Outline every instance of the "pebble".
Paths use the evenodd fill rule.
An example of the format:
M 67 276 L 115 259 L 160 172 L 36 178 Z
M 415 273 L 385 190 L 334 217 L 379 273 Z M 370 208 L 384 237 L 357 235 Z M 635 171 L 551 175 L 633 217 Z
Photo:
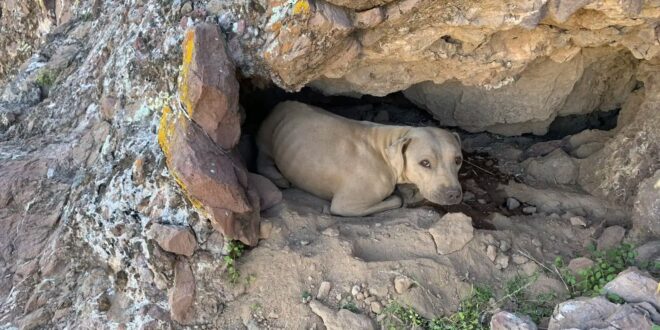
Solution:
M 400 294 L 401 294 L 405 292 L 411 287 L 413 283 L 411 279 L 407 277 L 403 276 L 397 276 L 394 281 L 395 291 Z
M 527 206 L 522 209 L 523 213 L 527 214 L 531 214 L 536 213 L 537 209 L 535 206 Z
M 506 240 L 501 240 L 500 243 L 499 247 L 501 251 L 505 252 L 509 251 L 511 247 L 508 241 Z
M 487 248 L 486 253 L 489 259 L 493 262 L 495 262 L 497 255 L 497 248 L 493 245 L 489 245 Z
M 336 296 L 336 300 L 339 301 L 341 301 L 342 297 L 341 293 L 338 293 Z
M 310 244 L 310 242 L 306 240 L 301 240 L 300 243 L 302 246 L 305 246 Z
M 585 218 L 581 216 L 571 216 L 569 220 L 571 224 L 571 225 L 576 226 L 587 227 L 587 223 Z
M 339 236 L 339 230 L 335 228 L 326 228 L 326 229 L 322 231 L 322 234 L 326 236 L 332 237 L 336 237 Z
M 326 281 L 325 281 L 320 284 L 316 299 L 317 298 L 318 300 L 325 299 L 328 295 L 331 289 L 331 283 Z
M 375 302 L 371 302 L 370 305 L 371 311 L 376 314 L 380 314 L 382 311 L 382 306 L 379 302 L 373 301 Z
M 502 254 L 502 255 L 497 256 L 496 261 L 495 259 L 496 267 L 496 268 L 500 269 L 504 269 L 507 268 L 509 263 L 510 257 Z
M 360 300 L 364 300 L 364 298 L 365 298 L 363 293 L 358 293 L 355 295 L 357 300 L 362 301 Z
M 512 260 L 515 264 L 520 265 L 525 263 L 529 260 L 526 257 L 518 254 L 514 254 L 512 257 Z
M 476 201 L 480 204 L 485 204 L 487 203 L 485 199 L 479 199 Z
M 469 191 L 465 191 L 463 195 L 463 201 L 467 202 L 474 201 L 476 198 L 475 194 Z
M 356 285 L 354 285 L 351 290 L 351 294 L 354 296 L 356 296 L 361 291 L 360 286 Z
M 532 244 L 537 247 L 541 247 L 542 245 L 541 241 L 537 238 L 533 238 L 532 240 Z
M 370 304 L 375 301 L 376 301 L 376 297 L 370 296 L 372 297 L 366 297 L 364 300 L 365 303 Z
M 511 210 L 518 208 L 520 206 L 520 202 L 516 199 L 512 197 L 509 197 L 506 202 L 507 207 L 510 211 Z

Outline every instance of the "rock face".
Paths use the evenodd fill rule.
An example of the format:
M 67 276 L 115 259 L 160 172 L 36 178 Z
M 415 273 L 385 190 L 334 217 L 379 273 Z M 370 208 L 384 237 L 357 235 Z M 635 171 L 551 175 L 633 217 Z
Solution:
M 640 185 L 633 203 L 633 210 L 632 219 L 633 225 L 632 234 L 638 238 L 642 239 L 658 237 L 660 236 L 660 211 L 660 169 L 654 175 L 644 180 Z
M 240 135 L 240 116 L 238 112 L 238 84 L 234 76 L 234 67 L 226 55 L 224 41 L 220 36 L 216 26 L 203 24 L 187 31 L 183 44 L 183 61 L 179 96 L 184 109 L 173 108 L 167 105 L 163 109 L 158 140 L 166 157 L 168 166 L 173 175 L 196 207 L 202 211 L 222 233 L 250 245 L 257 244 L 259 229 L 259 195 L 256 190 L 248 188 L 248 174 L 236 151 L 232 152 L 232 148 L 237 145 Z
M 474 236 L 474 231 L 471 218 L 462 213 L 448 213 L 436 222 L 429 230 L 429 232 L 432 236 L 439 254 L 446 254 L 458 251 L 464 247 Z
M 613 280 L 605 285 L 604 292 L 616 294 L 629 303 L 641 303 L 646 302 L 652 305 L 657 309 L 660 309 L 660 299 L 657 292 L 658 282 L 652 278 L 643 274 L 637 269 L 632 268 L 620 273 L 614 280 Z

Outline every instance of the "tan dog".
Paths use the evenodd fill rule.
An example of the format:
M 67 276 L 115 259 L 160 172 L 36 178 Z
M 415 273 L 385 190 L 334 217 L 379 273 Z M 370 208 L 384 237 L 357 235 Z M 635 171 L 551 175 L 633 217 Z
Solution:
M 397 184 L 411 183 L 416 185 L 423 197 L 437 204 L 455 204 L 461 202 L 462 192 L 457 176 L 462 160 L 459 137 L 446 130 L 429 127 L 414 127 L 381 125 L 370 122 L 352 120 L 335 115 L 318 108 L 297 102 L 287 101 L 277 105 L 262 125 L 257 137 L 257 144 L 259 148 L 258 171 L 282 188 L 288 187 L 290 182 L 295 186 L 327 200 L 331 200 L 331 213 L 343 216 L 361 216 L 401 207 L 402 201 L 400 197 L 392 194 Z

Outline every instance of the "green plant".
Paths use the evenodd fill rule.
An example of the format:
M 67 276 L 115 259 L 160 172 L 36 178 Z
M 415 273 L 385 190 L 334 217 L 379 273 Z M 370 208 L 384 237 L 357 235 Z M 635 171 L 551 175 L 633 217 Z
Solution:
M 458 311 L 450 316 L 435 319 L 430 322 L 428 328 L 434 330 L 473 330 L 488 329 L 482 322 L 489 309 L 489 302 L 494 296 L 491 289 L 484 287 L 474 287 L 472 295 L 461 303 Z
M 622 244 L 621 245 L 605 251 L 600 251 L 592 250 L 591 255 L 594 261 L 593 266 L 578 272 L 578 276 L 574 276 L 567 268 L 563 267 L 563 262 L 556 260 L 555 265 L 559 264 L 560 271 L 561 275 L 568 286 L 572 297 L 583 296 L 594 296 L 602 294 L 602 290 L 605 285 L 612 280 L 622 271 L 631 266 L 639 266 L 644 269 L 644 265 L 638 265 L 635 260 L 636 254 L 631 244 Z
M 524 315 L 528 315 L 534 322 L 539 323 L 540 320 L 551 315 L 554 308 L 554 301 L 556 298 L 556 293 L 545 293 L 533 296 L 525 289 L 536 281 L 539 277 L 538 273 L 528 277 L 522 276 L 517 276 L 506 283 L 505 288 L 506 295 L 502 300 L 507 300 L 511 305 L 508 309 Z
M 43 68 L 37 75 L 36 80 L 35 78 L 35 83 L 42 88 L 48 88 L 52 87 L 55 82 L 57 75 L 54 71 L 47 69 Z
M 354 313 L 359 313 L 361 312 L 353 300 L 348 300 L 341 304 L 340 309 L 345 309 L 350 311 Z
M 227 246 L 227 255 L 224 256 L 224 260 L 226 267 L 227 272 L 229 276 L 230 283 L 234 284 L 237 283 L 241 276 L 239 271 L 236 266 L 236 261 L 242 254 L 245 249 L 245 245 L 239 241 L 228 241 Z

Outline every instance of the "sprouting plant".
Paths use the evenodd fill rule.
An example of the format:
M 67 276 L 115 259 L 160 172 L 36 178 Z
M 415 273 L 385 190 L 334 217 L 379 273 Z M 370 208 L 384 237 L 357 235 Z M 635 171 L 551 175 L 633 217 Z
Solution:
M 234 284 L 237 283 L 241 276 L 239 271 L 236 266 L 236 261 L 242 254 L 245 249 L 245 245 L 239 241 L 228 241 L 227 246 L 227 255 L 224 256 L 224 260 L 229 277 L 230 283 Z
M 43 68 L 37 75 L 36 80 L 35 78 L 35 83 L 42 88 L 48 88 L 52 87 L 55 82 L 57 75 L 53 70 Z
M 350 311 L 354 313 L 360 313 L 360 311 L 354 301 L 350 300 L 347 301 L 341 304 L 340 309 L 345 309 Z

